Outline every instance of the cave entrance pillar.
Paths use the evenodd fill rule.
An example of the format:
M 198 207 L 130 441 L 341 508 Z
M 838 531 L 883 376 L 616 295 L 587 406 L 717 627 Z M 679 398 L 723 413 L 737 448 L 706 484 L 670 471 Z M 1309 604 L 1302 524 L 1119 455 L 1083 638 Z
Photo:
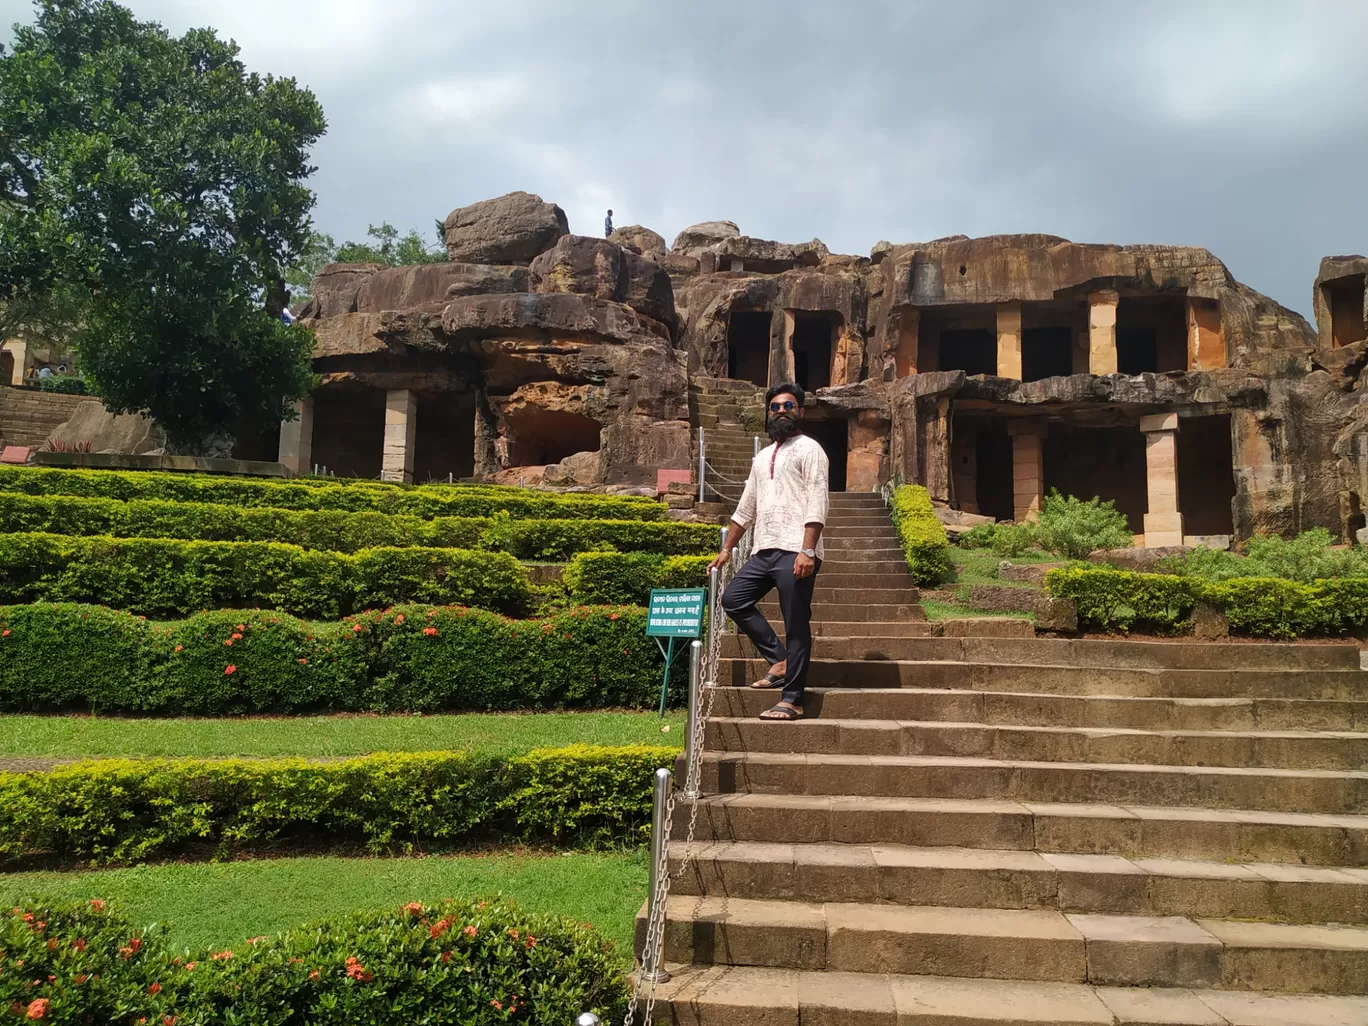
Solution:
M 1117 338 L 1116 331 L 1119 294 L 1112 290 L 1100 290 L 1089 294 L 1089 351 L 1088 372 L 1094 375 L 1112 375 L 1118 373 Z
M 1140 427 L 1145 436 L 1148 510 L 1144 517 L 1144 547 L 1179 546 L 1183 545 L 1183 516 L 1179 513 L 1176 439 L 1179 423 L 1177 414 L 1170 413 L 1141 417 Z
M 996 376 L 1000 377 L 1021 380 L 1022 376 L 1022 360 L 1021 337 L 1022 311 L 1020 302 L 998 303 L 996 313 L 997 343 Z
M 382 459 L 381 479 L 385 481 L 412 484 L 414 477 L 414 458 L 416 447 L 417 413 L 417 397 L 411 390 L 390 390 L 386 396 L 384 436 Z
M 918 372 L 918 363 L 920 340 L 920 309 L 912 307 L 902 309 L 896 315 L 896 340 L 894 352 L 894 380 L 903 378 Z
M 1042 505 L 1044 492 L 1043 441 L 1046 429 L 1043 422 L 1027 420 L 1009 422 L 1008 429 L 1012 445 L 1013 517 L 1018 523 L 1037 519 Z
M 313 400 L 307 397 L 294 404 L 296 419 L 281 422 L 278 459 L 294 477 L 309 474 L 311 469 L 313 430 Z

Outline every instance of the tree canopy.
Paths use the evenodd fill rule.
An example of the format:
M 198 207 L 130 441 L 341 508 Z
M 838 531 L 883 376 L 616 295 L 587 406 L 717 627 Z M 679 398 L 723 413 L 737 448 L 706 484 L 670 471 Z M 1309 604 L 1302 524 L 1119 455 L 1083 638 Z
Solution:
M 219 450 L 241 428 L 256 429 L 289 415 L 291 403 L 311 388 L 310 334 L 283 324 L 277 315 L 285 301 L 284 270 L 294 264 L 309 238 L 308 150 L 326 129 L 316 97 L 292 80 L 249 73 L 238 58 L 238 47 L 205 28 L 176 37 L 110 0 L 37 0 L 34 24 L 16 26 L 13 50 L 0 50 L 0 285 L 0 305 L 40 309 L 61 289 L 82 296 L 81 326 L 73 339 L 85 368 L 111 410 L 152 415 L 179 452 Z
M 390 222 L 368 226 L 369 243 L 345 242 L 339 247 L 330 234 L 311 232 L 298 260 L 285 274 L 291 293 L 291 301 L 309 296 L 313 277 L 328 263 L 376 263 L 386 266 L 404 266 L 444 262 L 448 259 L 443 240 L 445 230 L 439 220 L 437 226 L 438 245 L 434 248 L 428 245 L 416 229 L 411 229 L 402 236 Z

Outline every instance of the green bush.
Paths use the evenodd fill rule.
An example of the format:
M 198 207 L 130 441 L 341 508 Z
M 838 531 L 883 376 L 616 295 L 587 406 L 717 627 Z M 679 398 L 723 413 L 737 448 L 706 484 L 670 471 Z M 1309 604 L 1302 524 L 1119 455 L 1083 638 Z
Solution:
M 897 488 L 893 495 L 891 513 L 912 575 L 921 585 L 933 585 L 949 575 L 951 568 L 948 540 L 943 526 L 937 517 L 928 493 L 923 486 L 905 485 Z
M 211 854 L 216 857 L 300 847 L 332 849 L 362 846 L 375 853 L 445 849 L 490 840 L 582 846 L 637 844 L 649 829 L 654 769 L 675 764 L 676 749 L 640 745 L 619 747 L 574 746 L 503 757 L 454 752 L 382 754 L 332 761 L 302 760 L 100 759 L 62 766 L 44 772 L 0 773 L 0 860 L 11 864 L 39 858 L 96 864 L 133 863 L 176 856 Z
M 90 394 L 87 382 L 83 378 L 73 375 L 59 375 L 37 379 L 41 391 L 54 393 L 83 395 Z
M 611 604 L 646 604 L 651 590 L 657 588 L 688 588 L 705 586 L 707 582 L 706 570 L 712 556 L 677 556 L 667 557 L 643 553 L 617 553 L 591 552 L 578 554 L 571 559 L 563 575 L 563 584 L 571 600 L 582 605 Z
M 76 905 L 15 907 L 0 925 L 0 941 L 7 959 L 24 970 L 0 974 L 0 1002 L 16 1020 L 72 1024 L 215 1026 L 225 1023 L 402 1026 L 420 1022 L 434 1026 L 488 1026 L 504 1022 L 569 1023 L 582 1011 L 593 1011 L 610 1023 L 624 1014 L 630 989 L 619 955 L 590 928 L 555 916 L 526 914 L 506 901 L 412 903 L 397 910 L 363 913 L 289 930 L 274 938 L 257 938 L 238 950 L 208 951 L 187 958 L 172 952 L 161 928 L 135 929 L 97 901 Z
M 269 608 L 304 616 L 336 617 L 360 610 L 404 602 L 463 603 L 516 614 L 528 608 L 533 593 L 525 570 L 510 554 L 457 549 L 375 548 L 348 554 L 306 550 L 294 545 L 260 542 L 203 542 L 166 539 L 121 539 L 32 533 L 0 535 L 0 601 L 13 604 L 40 601 L 94 602 L 148 615 L 181 615 L 209 608 Z
M 1080 623 L 1108 630 L 1146 629 L 1162 632 L 1174 632 L 1187 622 L 1197 598 L 1190 579 L 1169 574 L 1151 574 L 1099 567 L 1095 568 L 1060 568 L 1051 570 L 1046 574 L 1045 590 L 1055 597 L 1072 599 L 1076 604 Z
M 990 549 L 997 555 L 1007 558 L 1018 558 L 1036 545 L 1036 533 L 1034 524 L 986 523 L 977 525 L 962 533 L 958 539 L 959 547 L 969 549 Z
M 567 519 L 514 520 L 506 511 L 491 517 L 437 517 L 426 520 L 413 515 L 333 510 L 294 510 L 161 500 L 123 500 L 69 496 L 35 496 L 0 491 L 0 532 L 44 532 L 68 535 L 99 535 L 215 541 L 283 541 L 309 549 L 350 552 L 377 546 L 487 549 L 508 552 L 519 559 L 561 561 L 578 552 L 606 549 L 674 554 L 710 552 L 716 545 L 716 529 L 703 525 L 635 520 Z
M 1113 501 L 1102 502 L 1097 496 L 1087 501 L 1061 495 L 1056 489 L 1045 498 L 1035 529 L 1036 540 L 1046 550 L 1070 559 L 1084 559 L 1093 552 L 1102 549 L 1126 548 L 1133 544 L 1133 536 L 1124 515 L 1117 510 Z
M 1222 581 L 1237 578 L 1277 578 L 1309 584 L 1321 580 L 1347 578 L 1368 577 L 1368 552 L 1362 548 L 1336 548 L 1331 533 L 1321 527 L 1303 532 L 1291 541 L 1275 536 L 1257 536 L 1248 542 L 1243 557 L 1230 552 L 1199 548 L 1173 561 L 1173 570 L 1209 581 Z
M 993 523 L 978 524 L 959 534 L 955 542 L 959 547 L 967 549 L 986 549 L 991 547 L 996 535 L 998 525 Z
M 125 500 L 148 499 L 304 510 L 365 511 L 418 516 L 487 517 L 504 510 L 519 518 L 650 520 L 664 520 L 665 505 L 648 498 L 577 493 L 552 493 L 489 485 L 401 485 L 370 481 L 348 481 L 335 478 L 304 478 L 284 480 L 160 472 L 0 467 L 0 491 L 40 495 L 71 495 Z
M 581 607 L 539 620 L 516 620 L 464 607 L 399 606 L 335 622 L 309 623 L 275 611 L 217 611 L 162 625 L 95 605 L 46 604 L 0 607 L 0 711 L 51 712 L 80 709 L 106 714 L 217 715 L 356 711 L 401 712 L 583 708 L 652 708 L 657 701 L 662 657 L 644 636 L 645 614 L 641 608 Z M 671 699 L 683 699 L 682 683 Z

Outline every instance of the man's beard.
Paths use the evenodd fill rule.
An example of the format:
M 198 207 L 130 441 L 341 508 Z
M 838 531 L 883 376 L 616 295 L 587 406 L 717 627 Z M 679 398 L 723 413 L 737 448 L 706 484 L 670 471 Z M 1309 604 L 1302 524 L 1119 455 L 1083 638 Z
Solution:
M 799 419 L 796 415 L 782 413 L 769 416 L 767 420 L 767 430 L 770 437 L 777 442 L 790 438 L 799 433 Z

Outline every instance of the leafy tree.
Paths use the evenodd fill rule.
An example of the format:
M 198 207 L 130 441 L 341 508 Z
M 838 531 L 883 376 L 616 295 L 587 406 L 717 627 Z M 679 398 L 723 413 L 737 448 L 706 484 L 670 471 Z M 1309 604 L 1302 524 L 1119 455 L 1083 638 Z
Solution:
M 175 37 L 110 0 L 37 0 L 36 22 L 16 27 L 13 51 L 0 51 L 0 252 L 0 302 L 7 307 L 40 302 L 54 294 L 54 282 L 87 298 L 75 342 L 84 368 L 112 410 L 152 415 L 179 452 L 223 451 L 240 428 L 257 429 L 289 415 L 290 405 L 312 387 L 310 334 L 277 319 L 285 300 L 284 272 L 304 249 L 313 197 L 303 182 L 312 171 L 306 153 L 326 128 L 315 97 L 293 81 L 246 72 L 234 44 L 203 28 Z
M 443 244 L 434 249 L 425 244 L 415 228 L 402 236 L 388 221 L 378 225 L 370 225 L 367 234 L 371 241 L 366 243 L 346 242 L 338 247 L 330 234 L 310 232 L 299 258 L 286 272 L 285 279 L 289 287 L 292 305 L 310 296 L 313 279 L 324 266 L 331 262 L 352 263 L 374 263 L 386 266 L 404 266 L 445 262 L 448 258 Z M 439 221 L 439 237 L 445 234 Z
M 290 294 L 291 306 L 311 296 L 312 281 L 322 268 L 336 259 L 337 246 L 331 234 L 310 231 L 296 262 L 286 269 L 284 277 Z

